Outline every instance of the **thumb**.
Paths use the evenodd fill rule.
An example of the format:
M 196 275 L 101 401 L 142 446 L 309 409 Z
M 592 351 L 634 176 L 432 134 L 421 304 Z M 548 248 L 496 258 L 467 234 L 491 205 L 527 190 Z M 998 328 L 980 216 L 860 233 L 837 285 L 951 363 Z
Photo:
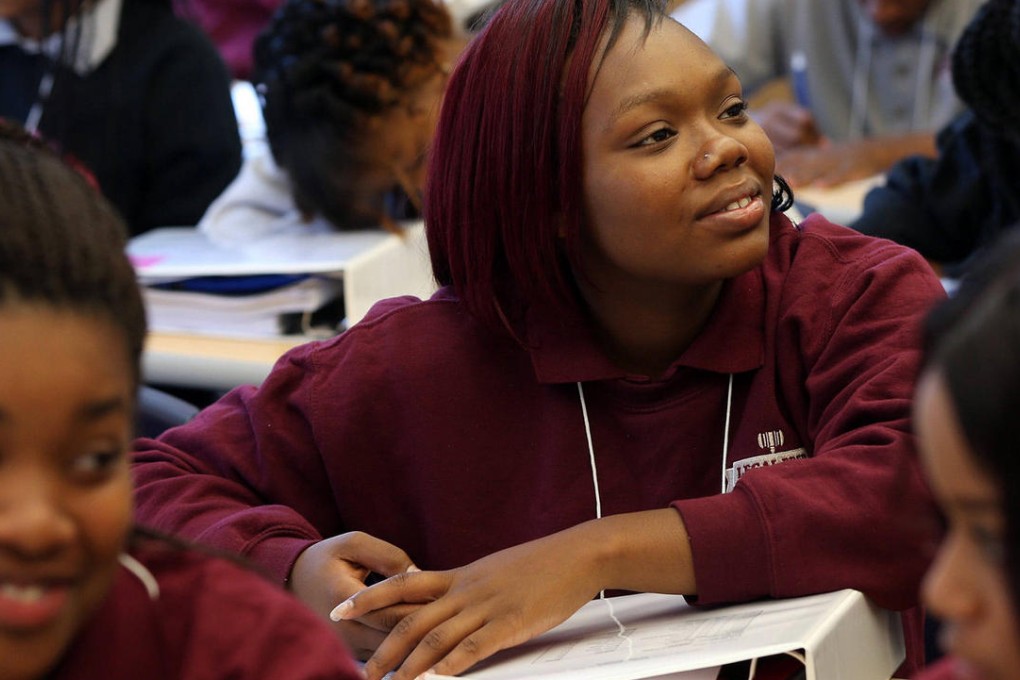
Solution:
M 389 542 L 361 532 L 353 532 L 343 536 L 344 540 L 342 548 L 338 557 L 357 564 L 371 571 L 386 577 L 409 571 L 418 571 L 418 568 L 404 551 Z

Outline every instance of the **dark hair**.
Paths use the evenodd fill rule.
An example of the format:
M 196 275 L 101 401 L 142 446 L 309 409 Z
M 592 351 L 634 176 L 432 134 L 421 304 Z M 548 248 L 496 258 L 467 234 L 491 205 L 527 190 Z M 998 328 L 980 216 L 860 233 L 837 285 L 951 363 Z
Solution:
M 426 230 L 434 275 L 439 285 L 452 285 L 470 312 L 490 328 L 497 329 L 528 300 L 547 299 L 563 309 L 574 305 L 569 271 L 578 259 L 583 216 L 581 118 L 588 94 L 589 74 L 606 31 L 612 46 L 630 15 L 644 18 L 646 32 L 666 17 L 663 0 L 510 0 L 502 5 L 463 53 L 447 87 L 430 161 L 425 206 Z M 789 188 L 780 180 L 773 206 L 789 205 Z
M 406 104 L 412 93 L 446 71 L 443 41 L 452 35 L 451 21 L 443 5 L 433 0 L 286 0 L 254 43 L 254 79 L 261 97 L 270 148 L 276 163 L 288 172 L 296 205 L 305 216 L 319 214 L 338 228 L 365 226 L 386 214 L 383 209 L 384 196 L 362 196 L 358 180 L 377 159 L 366 131 L 366 122 Z M 398 186 L 398 177 L 393 178 L 392 187 Z
M 8 123 L 0 125 L 0 306 L 19 303 L 40 304 L 76 313 L 93 315 L 108 321 L 121 331 L 136 381 L 146 328 L 144 309 L 134 270 L 125 253 L 127 228 L 113 207 L 82 177 L 41 144 Z
M 1003 509 L 1006 522 L 1006 563 L 1016 611 L 1020 612 L 1020 457 L 1017 446 L 1020 435 L 1020 365 L 1020 231 L 1015 230 L 1006 234 L 963 279 L 955 294 L 932 310 L 927 317 L 925 327 L 926 371 L 933 371 L 943 379 L 964 435 L 980 467 L 1001 485 L 1003 496 Z
M 1016 97 L 1020 89 L 1020 4 L 1014 0 L 990 0 L 979 8 L 959 39 L 953 51 L 952 73 L 954 86 L 958 94 L 983 122 L 1020 140 L 1020 115 L 1017 111 Z

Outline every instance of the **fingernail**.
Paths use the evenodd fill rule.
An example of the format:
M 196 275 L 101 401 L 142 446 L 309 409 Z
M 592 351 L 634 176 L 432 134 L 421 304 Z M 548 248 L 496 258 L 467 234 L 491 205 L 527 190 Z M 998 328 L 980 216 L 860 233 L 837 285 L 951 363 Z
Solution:
M 429 670 L 419 675 L 415 680 L 430 680 L 438 675 L 434 669 L 429 669 Z
M 353 602 L 350 600 L 346 600 L 338 605 L 330 612 L 329 617 L 332 621 L 337 622 L 343 620 L 345 616 L 353 607 Z
M 412 564 L 406 570 L 406 572 L 420 572 L 421 570 L 416 566 Z

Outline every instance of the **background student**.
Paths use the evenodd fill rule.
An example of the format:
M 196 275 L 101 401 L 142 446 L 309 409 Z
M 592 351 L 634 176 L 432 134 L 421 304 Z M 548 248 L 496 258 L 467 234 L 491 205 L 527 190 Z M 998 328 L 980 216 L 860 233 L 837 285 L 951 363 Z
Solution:
M 53 141 L 62 153 L 73 155 L 88 168 L 135 234 L 162 225 L 194 225 L 236 174 L 241 162 L 240 140 L 229 91 L 229 79 L 219 56 L 199 30 L 174 17 L 169 0 L 27 0 L 0 5 L 0 117 L 20 123 Z
M 924 599 L 931 613 L 942 620 L 942 640 L 949 657 L 922 677 L 926 680 L 1008 680 L 1016 677 L 1020 666 L 1020 561 L 1020 459 L 1016 454 L 1016 441 L 1020 436 L 1015 417 L 1020 400 L 1020 244 L 1016 234 L 1012 234 L 966 278 L 955 296 L 932 313 L 928 323 L 928 359 L 917 390 L 914 419 L 928 478 L 949 528 L 924 584 Z
M 750 92 L 775 78 L 789 78 L 794 100 L 777 98 L 754 113 L 778 150 L 778 170 L 794 185 L 834 184 L 883 172 L 896 161 L 913 154 L 935 155 L 934 133 L 949 122 L 962 108 L 952 89 L 948 53 L 982 0 L 687 0 L 672 15 L 704 39 L 736 71 Z
M 392 220 L 418 216 L 427 149 L 433 134 L 439 102 L 455 50 L 449 15 L 442 3 L 431 0 L 337 0 L 287 0 L 255 44 L 255 78 L 261 94 L 270 153 L 249 157 L 237 178 L 210 207 L 198 226 L 216 242 L 228 246 L 243 246 L 261 238 L 290 233 L 313 233 L 338 229 L 374 227 L 383 224 L 397 232 Z
M 863 213 L 851 226 L 867 234 L 888 238 L 918 250 L 924 257 L 940 265 L 945 275 L 956 278 L 967 271 L 975 255 L 997 240 L 1003 230 L 1020 221 L 1020 194 L 1016 190 L 1016 178 L 1020 173 L 1020 120 L 1016 100 L 1020 78 L 1020 0 L 990 0 L 981 8 L 961 37 L 953 53 L 953 80 L 960 97 L 970 108 L 939 133 L 937 158 L 912 157 L 902 161 L 889 170 L 885 184 L 872 190 L 865 198 Z
M 858 587 L 885 608 L 913 608 L 932 537 L 911 519 L 930 502 L 917 465 L 909 425 L 909 402 L 920 358 L 919 317 L 944 292 L 926 262 L 910 250 L 810 217 L 798 229 L 782 213 L 792 196 L 774 177 L 773 146 L 747 113 L 739 81 L 709 49 L 650 0 L 508 0 L 467 48 L 449 82 L 434 144 L 424 206 L 433 271 L 443 288 L 427 302 L 407 297 L 380 302 L 361 322 L 333 340 L 297 348 L 281 360 L 259 389 L 241 387 L 158 440 L 136 443 L 139 514 L 148 523 L 249 557 L 324 615 L 363 587 L 370 573 L 403 576 L 337 610 L 338 628 L 378 679 L 411 652 L 396 678 L 408 679 L 432 667 L 447 674 L 548 629 L 605 589 L 683 593 L 709 605 Z M 907 613 L 910 668 L 920 663 L 920 618 Z M 394 598 L 409 601 L 374 612 Z
M 354 680 L 361 677 L 341 643 L 318 617 L 280 589 L 229 561 L 201 554 L 133 525 L 132 488 L 128 456 L 145 320 L 133 269 L 124 254 L 125 227 L 109 204 L 81 178 L 54 158 L 5 138 L 0 141 L 0 677 L 9 680 L 85 680 L 290 678 Z
M 274 14 L 283 3 L 279 0 L 181 0 L 174 4 L 180 15 L 194 22 L 204 30 L 215 45 L 235 78 L 245 80 L 252 79 L 254 71 L 252 49 L 257 37 L 269 25 Z M 446 7 L 453 19 L 455 32 L 462 36 L 472 32 L 476 24 L 492 6 L 498 4 L 499 0 L 436 0 Z M 398 7 L 405 0 L 389 0 L 389 6 Z

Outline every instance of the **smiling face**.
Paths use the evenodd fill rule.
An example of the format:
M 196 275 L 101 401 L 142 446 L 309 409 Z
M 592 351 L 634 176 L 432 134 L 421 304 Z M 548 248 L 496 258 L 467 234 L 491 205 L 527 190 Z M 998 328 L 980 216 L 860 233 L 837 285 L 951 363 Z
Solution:
M 93 318 L 39 306 L 12 303 L 0 309 L 0 677 L 11 680 L 40 677 L 59 660 L 77 632 L 107 594 L 131 523 L 132 490 L 127 457 L 132 425 L 133 379 L 125 343 L 114 325 Z
M 943 621 L 942 644 L 946 652 L 960 659 L 961 676 L 978 680 L 1004 680 L 1015 677 L 1020 665 L 1020 635 L 1004 565 L 1004 521 L 999 486 L 975 462 L 974 454 L 964 436 L 944 382 L 937 374 L 928 373 L 922 380 L 917 390 L 914 419 L 923 460 L 931 488 L 948 521 L 948 532 L 924 581 L 923 597 L 932 614 Z
M 631 18 L 597 71 L 582 121 L 587 228 L 582 237 L 583 278 L 603 292 L 640 298 L 658 294 L 665 288 L 710 286 L 751 269 L 761 261 L 766 251 L 774 164 L 774 150 L 760 127 L 748 117 L 738 78 L 696 37 L 673 20 L 663 20 L 643 39 L 643 20 Z

